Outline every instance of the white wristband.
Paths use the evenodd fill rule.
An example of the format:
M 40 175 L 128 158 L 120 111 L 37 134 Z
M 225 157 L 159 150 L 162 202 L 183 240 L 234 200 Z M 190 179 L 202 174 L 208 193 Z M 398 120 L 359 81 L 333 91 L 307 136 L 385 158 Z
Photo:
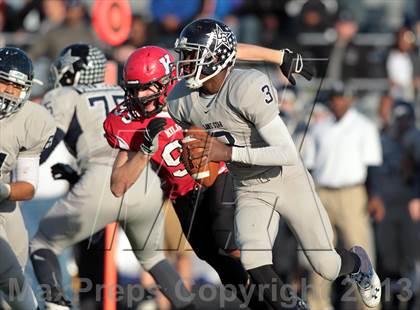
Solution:
M 0 181 L 0 202 L 1 202 L 9 198 L 11 190 L 11 186 L 9 184 L 5 183 L 4 183 Z

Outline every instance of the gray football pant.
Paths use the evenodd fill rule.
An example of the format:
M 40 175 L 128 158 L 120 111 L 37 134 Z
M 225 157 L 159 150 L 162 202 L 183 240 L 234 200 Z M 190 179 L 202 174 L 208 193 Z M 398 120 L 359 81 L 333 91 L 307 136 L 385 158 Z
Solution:
M 92 164 L 88 168 L 66 196 L 55 203 L 52 208 L 41 221 L 39 228 L 34 238 L 30 243 L 31 254 L 40 249 L 49 249 L 58 255 L 64 249 L 86 239 L 112 222 L 120 222 L 129 240 L 135 255 L 144 269 L 148 270 L 165 258 L 162 250 L 163 236 L 164 214 L 162 207 L 164 197 L 160 187 L 160 180 L 148 165 L 137 181 L 125 194 L 123 198 L 115 198 L 110 190 L 110 179 L 112 167 L 104 165 Z
M 304 253 L 315 271 L 325 279 L 333 280 L 338 276 L 341 265 L 341 258 L 334 249 L 333 240 L 333 230 L 327 214 L 316 192 L 311 175 L 300 162 L 297 166 L 274 167 L 258 178 L 246 180 L 235 180 L 235 189 L 237 196 L 237 205 L 235 215 L 235 226 L 237 233 L 237 241 L 241 251 L 241 260 L 244 266 L 248 270 L 272 263 L 272 255 L 282 255 L 282 253 L 272 253 L 272 247 L 277 234 L 280 216 L 284 218 L 295 235 Z
M 0 204 L 0 290 L 4 295 L 0 297 L 5 299 L 13 309 L 35 309 L 37 304 L 33 293 L 24 276 L 23 271 L 27 261 L 28 255 L 28 236 L 20 209 L 20 207 L 16 202 L 6 201 Z

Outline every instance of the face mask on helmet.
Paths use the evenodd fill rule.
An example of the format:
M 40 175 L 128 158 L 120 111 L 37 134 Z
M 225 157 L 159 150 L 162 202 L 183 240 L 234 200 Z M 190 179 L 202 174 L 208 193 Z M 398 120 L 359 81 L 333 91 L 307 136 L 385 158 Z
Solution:
M 143 84 L 138 83 L 138 81 L 127 81 L 124 86 L 125 92 L 125 99 L 126 105 L 133 117 L 137 119 L 145 118 L 149 118 L 152 116 L 161 112 L 166 103 L 166 99 L 169 86 L 172 82 L 170 76 L 164 76 L 164 77 L 156 81 Z
M 26 54 L 18 48 L 8 47 L 0 49 L 0 110 L 0 120 L 18 111 L 29 98 L 33 82 L 43 85 L 41 82 L 33 78 L 33 69 L 32 62 Z
M 61 51 L 59 56 L 53 63 L 50 69 L 50 81 L 54 88 L 65 86 L 86 85 L 90 85 L 104 82 L 105 72 L 106 58 L 103 52 L 97 48 L 93 46 L 85 44 L 74 44 L 65 48 Z
M 181 33 L 175 44 L 175 50 L 180 54 L 179 61 L 176 62 L 176 77 L 179 79 L 185 79 L 188 87 L 195 89 L 201 87 L 203 83 L 216 75 L 226 68 L 234 65 L 236 57 L 236 48 L 237 42 L 234 34 L 224 23 L 209 19 L 201 19 L 191 23 L 184 28 Z
M 138 49 L 131 54 L 125 65 L 123 74 L 124 82 L 123 87 L 125 90 L 125 104 L 133 118 L 139 119 L 148 118 L 162 111 L 166 103 L 166 97 L 174 85 L 175 81 L 173 68 L 171 64 L 174 60 L 173 56 L 166 50 L 162 48 L 154 46 L 147 46 Z

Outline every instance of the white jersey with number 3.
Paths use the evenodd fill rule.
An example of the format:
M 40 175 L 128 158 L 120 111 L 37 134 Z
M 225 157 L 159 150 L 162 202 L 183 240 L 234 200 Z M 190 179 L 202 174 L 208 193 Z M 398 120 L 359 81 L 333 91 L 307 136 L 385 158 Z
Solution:
M 257 131 L 278 116 L 277 93 L 268 77 L 260 71 L 252 69 L 248 70 L 234 69 L 227 77 L 221 89 L 212 99 L 207 98 L 198 91 L 187 88 L 184 81 L 177 84 L 168 97 L 168 110 L 172 118 L 179 124 L 184 127 L 197 126 L 202 127 L 226 144 L 242 147 L 260 148 L 268 146 Z M 249 165 L 238 163 L 228 163 L 229 171 L 237 178 L 253 178 L 273 167 L 267 166 Z

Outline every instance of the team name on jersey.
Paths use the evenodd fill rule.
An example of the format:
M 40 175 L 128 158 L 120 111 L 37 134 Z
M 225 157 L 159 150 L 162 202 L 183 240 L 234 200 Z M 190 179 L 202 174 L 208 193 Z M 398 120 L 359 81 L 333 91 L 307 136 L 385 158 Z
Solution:
M 183 130 L 182 129 L 179 125 L 175 124 L 174 125 L 165 130 L 164 131 L 164 132 L 169 139 L 172 135 L 173 135 L 179 131 Z
M 216 121 L 214 122 L 209 123 L 203 125 L 204 129 L 208 130 L 222 128 L 224 127 L 222 122 L 220 121 Z

